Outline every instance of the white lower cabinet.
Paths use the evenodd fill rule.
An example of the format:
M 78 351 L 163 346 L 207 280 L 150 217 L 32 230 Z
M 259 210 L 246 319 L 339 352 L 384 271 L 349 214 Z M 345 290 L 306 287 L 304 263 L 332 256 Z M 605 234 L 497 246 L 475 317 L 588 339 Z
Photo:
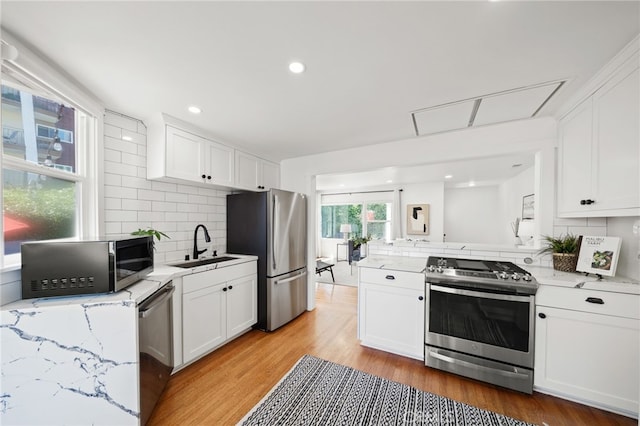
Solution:
M 182 358 L 184 364 L 194 360 L 222 345 L 231 339 L 246 331 L 257 322 L 257 286 L 256 261 L 183 276 L 182 315 Z
M 640 330 L 638 316 L 640 298 L 636 295 L 544 286 L 538 290 L 536 313 L 536 336 L 534 389 L 543 392 L 634 417 L 638 416 L 640 345 Z
M 367 268 L 360 268 L 358 319 L 358 333 L 362 345 L 413 358 L 424 360 L 424 311 L 425 307 L 424 296 L 424 274 L 399 271 L 382 270 Z

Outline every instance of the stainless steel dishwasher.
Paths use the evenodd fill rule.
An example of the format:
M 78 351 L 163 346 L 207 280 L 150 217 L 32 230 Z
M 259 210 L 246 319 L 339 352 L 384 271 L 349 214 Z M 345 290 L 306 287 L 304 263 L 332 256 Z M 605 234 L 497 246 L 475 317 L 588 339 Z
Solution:
M 173 342 L 172 323 L 173 319 L 172 296 L 175 289 L 171 281 L 139 304 L 138 308 L 140 387 L 140 420 L 142 425 L 146 424 L 153 410 L 169 379 L 173 366 Z

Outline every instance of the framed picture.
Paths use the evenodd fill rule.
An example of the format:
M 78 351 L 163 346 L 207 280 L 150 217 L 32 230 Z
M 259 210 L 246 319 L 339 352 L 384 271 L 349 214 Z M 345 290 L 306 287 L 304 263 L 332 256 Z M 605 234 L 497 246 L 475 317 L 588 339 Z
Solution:
M 522 207 L 522 220 L 530 220 L 534 219 L 534 193 L 529 195 L 523 196 Z
M 429 235 L 429 204 L 407 204 L 407 234 Z
M 620 238 L 616 237 L 588 236 L 582 236 L 580 246 L 576 271 L 591 273 L 606 276 L 614 276 L 616 270 L 621 244 Z

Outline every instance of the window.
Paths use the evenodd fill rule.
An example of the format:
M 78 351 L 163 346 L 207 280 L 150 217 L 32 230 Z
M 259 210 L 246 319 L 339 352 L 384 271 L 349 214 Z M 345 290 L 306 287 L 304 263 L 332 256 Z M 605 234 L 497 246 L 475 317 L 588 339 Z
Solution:
M 366 214 L 366 219 L 365 223 L 366 235 L 370 235 L 372 239 L 390 240 L 391 230 L 391 215 L 392 203 L 369 203 L 365 204 Z
M 388 241 L 391 235 L 391 220 L 392 202 L 364 202 L 361 204 L 325 204 L 321 206 L 321 234 L 322 238 L 343 238 L 340 228 L 342 224 L 351 224 L 351 231 L 349 237 L 356 237 L 370 235 L 372 239 L 376 239 Z
M 3 62 L 1 92 L 2 134 L 2 173 L 0 177 L 2 184 L 2 260 L 1 267 L 20 264 L 20 244 L 27 241 L 57 239 L 75 239 L 81 236 L 98 234 L 97 219 L 97 171 L 95 165 L 98 120 L 95 114 L 91 114 L 74 105 L 63 95 L 40 80 L 36 80 L 25 72 L 12 68 Z

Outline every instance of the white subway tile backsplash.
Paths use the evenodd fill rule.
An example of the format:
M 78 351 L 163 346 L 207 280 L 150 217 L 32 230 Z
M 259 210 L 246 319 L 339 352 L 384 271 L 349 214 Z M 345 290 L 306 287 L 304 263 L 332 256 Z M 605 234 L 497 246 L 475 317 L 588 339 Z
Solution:
M 104 117 L 104 122 L 106 126 L 108 124 L 123 129 L 125 129 L 136 132 L 138 131 L 138 126 L 139 120 L 138 120 L 115 113 L 107 111 Z
M 121 162 L 122 160 L 122 155 L 121 151 L 114 150 L 110 149 L 104 149 L 104 160 L 112 162 Z
M 132 210 L 149 212 L 151 209 L 151 201 L 145 200 L 141 200 L 123 199 L 121 208 L 125 210 Z
M 105 210 L 105 220 L 108 222 L 136 222 L 138 218 L 137 211 L 131 210 Z
M 140 156 L 136 154 L 123 153 L 122 156 L 122 163 L 130 165 L 139 166 L 145 166 L 146 164 L 146 157 Z M 137 169 L 136 171 L 136 176 L 137 174 Z
M 149 190 L 142 189 L 138 189 L 137 193 L 139 199 L 155 201 L 164 201 L 165 199 L 165 194 L 164 192 Z
M 105 172 L 127 176 L 137 176 L 137 170 L 135 166 L 126 164 L 113 162 L 109 161 L 104 161 L 104 168 Z
M 108 137 L 104 137 L 104 144 L 105 148 L 127 153 L 133 154 L 137 154 L 137 148 L 136 144 L 116 138 Z
M 123 176 L 122 179 L 121 186 L 129 188 L 133 188 L 145 190 L 151 190 L 151 183 L 146 179 L 137 177 L 127 176 Z
M 153 201 L 152 204 L 152 210 L 154 211 L 175 212 L 176 210 L 176 203 L 172 203 L 160 201 Z
M 120 186 L 105 185 L 104 189 L 105 193 L 105 197 L 115 197 L 136 199 L 138 196 L 138 190 L 131 188 L 124 188 Z
M 146 180 L 146 150 L 147 128 L 141 121 L 108 111 L 105 115 L 104 137 L 105 145 L 104 153 L 105 183 L 105 230 L 108 235 L 127 234 L 140 228 L 154 228 L 167 234 L 170 238 L 156 242 L 156 262 L 161 263 L 182 260 L 185 254 L 191 254 L 194 230 L 197 224 L 201 223 L 207 226 L 213 239 L 211 249 L 221 253 L 226 251 L 226 195 L 231 192 L 225 190 L 191 185 Z M 132 141 L 121 140 L 123 135 L 131 136 Z

